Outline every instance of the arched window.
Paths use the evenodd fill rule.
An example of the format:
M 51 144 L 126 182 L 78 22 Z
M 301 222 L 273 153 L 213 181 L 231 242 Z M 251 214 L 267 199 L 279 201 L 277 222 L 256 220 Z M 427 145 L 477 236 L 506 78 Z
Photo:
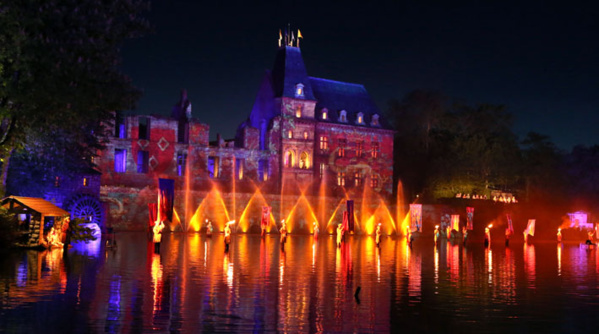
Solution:
M 292 151 L 288 151 L 285 153 L 284 160 L 284 166 L 288 168 L 289 168 L 293 167 L 294 163 L 294 156 Z
M 322 120 L 327 120 L 328 118 L 328 110 L 327 108 L 323 108 L 322 111 Z
M 288 130 L 287 136 L 290 140 L 291 139 L 293 138 L 293 134 L 292 130 Z
M 306 169 L 310 168 L 310 165 L 309 156 L 307 152 L 302 152 L 300 155 L 299 163 L 299 167 L 302 169 Z

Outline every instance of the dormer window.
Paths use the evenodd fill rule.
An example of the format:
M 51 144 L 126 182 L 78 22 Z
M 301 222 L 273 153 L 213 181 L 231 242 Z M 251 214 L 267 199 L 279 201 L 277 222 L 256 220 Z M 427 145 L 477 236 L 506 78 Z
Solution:
M 364 116 L 362 112 L 359 112 L 357 115 L 356 123 L 359 124 L 364 124 Z
M 340 113 L 339 118 L 339 122 L 345 122 L 343 123 L 347 122 L 347 112 L 345 110 L 341 110 Z
M 323 110 L 322 108 L 322 120 L 327 120 L 328 118 L 328 109 L 324 108 Z
M 301 83 L 297 83 L 295 87 L 295 97 L 298 98 L 303 98 L 304 96 L 304 85 Z
M 379 116 L 378 114 L 374 114 L 372 117 L 371 124 L 371 126 L 378 126 L 380 125 L 379 120 Z

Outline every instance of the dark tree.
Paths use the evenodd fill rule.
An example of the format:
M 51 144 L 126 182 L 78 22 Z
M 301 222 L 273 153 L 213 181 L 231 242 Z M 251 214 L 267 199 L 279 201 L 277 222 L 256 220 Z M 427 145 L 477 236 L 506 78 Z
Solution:
M 452 197 L 457 193 L 489 194 L 492 189 L 515 191 L 520 179 L 521 157 L 516 135 L 512 131 L 512 115 L 502 106 L 483 104 L 472 106 L 467 104 L 454 102 L 437 92 L 415 91 L 410 93 L 401 101 L 392 101 L 388 114 L 397 131 L 394 146 L 395 153 L 394 159 L 397 176 L 409 190 L 410 194 L 423 193 L 426 199 Z
M 68 168 L 91 164 L 91 159 L 102 145 L 100 139 L 110 128 L 104 126 L 109 119 L 112 111 L 132 108 L 141 93 L 132 86 L 130 79 L 119 71 L 120 47 L 126 39 L 139 36 L 147 30 L 148 25 L 142 14 L 149 7 L 145 1 L 127 0 L 64 0 L 60 1 L 32 0 L 23 1 L 7 0 L 0 3 L 0 156 L 2 166 L 0 178 L 0 195 L 4 195 L 8 166 L 13 153 L 30 154 L 54 163 L 53 168 Z

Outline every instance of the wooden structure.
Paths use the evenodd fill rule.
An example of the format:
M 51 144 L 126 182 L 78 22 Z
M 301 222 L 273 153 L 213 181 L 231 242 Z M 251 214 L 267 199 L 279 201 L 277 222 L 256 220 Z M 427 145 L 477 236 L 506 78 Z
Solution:
M 45 246 L 44 233 L 44 222 L 46 218 L 55 217 L 55 222 L 69 216 L 69 212 L 62 209 L 52 203 L 41 198 L 24 197 L 14 196 L 3 198 L 0 205 L 8 210 L 12 214 L 18 215 L 20 228 L 23 233 L 28 236 L 21 242 L 22 246 L 32 247 Z

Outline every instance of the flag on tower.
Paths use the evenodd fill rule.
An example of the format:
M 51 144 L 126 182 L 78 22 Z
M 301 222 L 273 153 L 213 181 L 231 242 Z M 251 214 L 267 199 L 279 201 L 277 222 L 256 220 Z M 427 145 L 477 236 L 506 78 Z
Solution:
M 298 28 L 298 34 L 297 38 L 300 39 L 298 38 L 303 38 L 303 37 L 300 30 Z

